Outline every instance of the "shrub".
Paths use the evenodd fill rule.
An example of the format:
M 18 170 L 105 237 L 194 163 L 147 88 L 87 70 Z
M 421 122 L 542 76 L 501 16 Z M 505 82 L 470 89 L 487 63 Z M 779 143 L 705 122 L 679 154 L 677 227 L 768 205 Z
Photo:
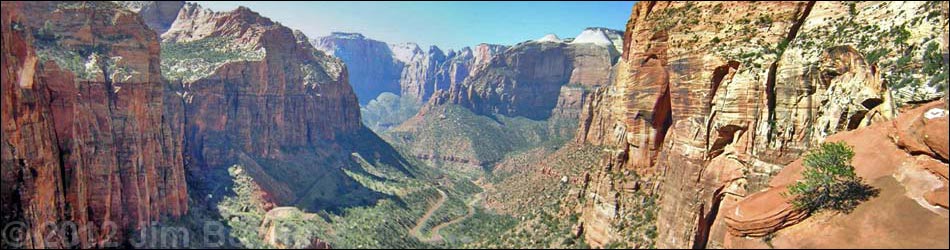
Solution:
M 851 163 L 854 153 L 849 145 L 843 142 L 836 143 L 824 143 L 817 149 L 811 151 L 804 158 L 804 169 L 802 173 L 803 179 L 790 186 L 786 195 L 793 196 L 792 204 L 798 208 L 813 212 L 828 209 L 848 213 L 863 201 L 877 195 L 878 191 L 863 183 L 861 178 L 857 176 Z

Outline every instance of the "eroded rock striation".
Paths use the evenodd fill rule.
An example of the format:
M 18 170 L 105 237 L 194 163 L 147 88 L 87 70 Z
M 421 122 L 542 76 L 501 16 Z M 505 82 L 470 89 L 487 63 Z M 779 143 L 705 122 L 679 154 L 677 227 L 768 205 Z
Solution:
M 21 222 L 26 230 L 19 248 L 116 247 L 132 231 L 164 218 L 180 216 L 188 211 L 187 192 L 183 162 L 181 116 L 164 114 L 166 107 L 175 105 L 165 95 L 166 86 L 161 78 L 158 38 L 136 14 L 110 2 L 2 2 L 2 130 L 2 223 Z
M 634 7 L 624 35 L 623 55 L 616 66 L 613 84 L 597 90 L 586 100 L 576 141 L 618 148 L 593 174 L 582 218 L 587 242 L 596 248 L 620 239 L 611 225 L 625 209 L 639 209 L 630 203 L 621 203 L 627 195 L 619 188 L 632 181 L 658 195 L 657 247 L 721 247 L 725 231 L 719 209 L 730 206 L 767 187 L 772 176 L 807 150 L 837 132 L 851 130 L 886 121 L 894 117 L 898 105 L 909 104 L 943 95 L 938 89 L 944 72 L 927 63 L 932 56 L 927 47 L 940 48 L 948 46 L 939 37 L 946 29 L 946 15 L 934 14 L 942 8 L 934 2 L 901 3 L 797 2 L 742 3 L 728 2 L 638 2 Z M 637 177 L 618 180 L 601 172 L 615 173 L 626 170 L 634 171 Z M 783 213 L 785 218 L 799 217 L 792 213 Z M 769 207 L 775 211 L 788 211 L 777 207 Z

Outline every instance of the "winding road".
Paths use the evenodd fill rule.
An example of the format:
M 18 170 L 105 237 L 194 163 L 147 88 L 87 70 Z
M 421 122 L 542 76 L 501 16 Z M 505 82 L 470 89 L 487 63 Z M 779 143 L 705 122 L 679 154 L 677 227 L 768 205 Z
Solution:
M 421 229 L 434 213 L 436 211 L 443 205 L 446 199 L 446 193 L 440 189 L 435 189 L 439 192 L 440 196 L 439 200 L 432 206 L 427 210 L 425 214 L 416 221 L 416 225 L 409 230 L 409 235 L 420 239 L 425 242 L 419 235 L 419 232 Z
M 425 214 L 416 221 L 416 225 L 408 232 L 411 236 L 415 237 L 421 241 L 428 243 L 433 243 L 442 241 L 442 237 L 438 232 L 443 228 L 458 223 L 467 219 L 474 215 L 475 211 L 474 205 L 483 198 L 485 192 L 484 190 L 480 193 L 476 194 L 474 199 L 473 199 L 466 204 L 468 210 L 466 214 L 463 216 L 458 217 L 449 221 L 435 226 L 430 230 L 431 234 L 430 238 L 425 238 L 420 235 L 420 230 L 430 218 L 433 213 L 439 209 L 443 205 L 446 198 L 445 192 L 440 189 L 437 189 L 441 196 L 439 200 L 432 206 L 428 210 Z

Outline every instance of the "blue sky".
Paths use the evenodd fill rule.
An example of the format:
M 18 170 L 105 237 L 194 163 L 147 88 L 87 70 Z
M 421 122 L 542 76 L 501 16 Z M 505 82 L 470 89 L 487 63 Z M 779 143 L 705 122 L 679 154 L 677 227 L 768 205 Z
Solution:
M 229 11 L 243 5 L 286 26 L 304 31 L 310 38 L 327 35 L 332 31 L 359 32 L 370 38 L 391 43 L 414 42 L 424 47 L 436 45 L 444 49 L 456 49 L 481 43 L 512 44 L 541 37 L 551 32 L 561 37 L 574 37 L 587 27 L 604 27 L 623 30 L 635 1 L 611 2 L 248 2 L 238 1 L 212 2 L 196 1 L 201 5 L 216 11 Z

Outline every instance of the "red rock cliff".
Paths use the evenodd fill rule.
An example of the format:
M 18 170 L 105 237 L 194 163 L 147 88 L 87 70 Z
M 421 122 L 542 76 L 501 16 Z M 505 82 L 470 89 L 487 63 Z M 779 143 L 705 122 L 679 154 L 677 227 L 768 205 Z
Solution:
M 164 116 L 164 85 L 161 78 L 158 40 L 137 15 L 109 2 L 67 3 L 39 2 L 2 2 L 2 148 L 2 200 L 3 222 L 23 222 L 28 228 L 23 248 L 103 247 L 122 242 L 126 232 L 167 216 L 178 216 L 187 212 L 187 190 L 184 177 L 181 131 L 174 117 Z M 74 222 L 81 230 L 66 234 L 54 229 L 62 227 L 64 222 Z M 56 223 L 57 227 L 44 227 L 45 223 Z
M 346 69 L 341 61 L 313 48 L 305 36 L 243 7 L 227 12 L 214 12 L 193 4 L 186 4 L 169 30 L 163 34 L 163 66 L 166 76 L 181 84 L 178 94 L 184 103 L 187 154 L 194 160 L 189 166 L 189 175 L 195 183 L 201 183 L 202 192 L 220 198 L 222 170 L 235 164 L 263 171 L 248 171 L 277 205 L 293 205 L 318 210 L 353 201 L 338 199 L 340 192 L 367 191 L 344 174 L 342 168 L 352 164 L 349 150 L 355 145 L 380 145 L 382 141 L 371 141 L 368 130 L 361 125 L 357 99 L 348 82 Z M 372 199 L 372 194 L 352 194 L 363 199 Z
M 946 19 L 940 16 L 928 17 L 932 3 L 761 2 L 756 4 L 732 2 L 638 2 L 634 7 L 624 37 L 623 55 L 615 70 L 613 85 L 597 90 L 589 99 L 583 111 L 577 141 L 615 146 L 621 151 L 610 156 L 603 168 L 592 174 L 588 203 L 584 211 L 585 237 L 592 246 L 600 246 L 619 239 L 610 224 L 623 209 L 639 209 L 634 205 L 620 203 L 625 196 L 618 187 L 627 185 L 602 173 L 634 170 L 641 178 L 629 178 L 659 195 L 657 247 L 719 247 L 723 232 L 718 210 L 766 187 L 769 179 L 803 152 L 835 132 L 855 129 L 892 118 L 895 105 L 914 100 L 906 96 L 892 98 L 891 93 L 904 93 L 905 87 L 895 87 L 902 91 L 889 91 L 888 86 L 898 86 L 897 80 L 928 84 L 939 76 L 920 67 L 925 63 L 905 63 L 898 67 L 903 54 L 923 55 L 921 48 L 933 44 L 946 47 L 937 37 L 944 32 Z M 910 39 L 903 39 L 896 33 L 909 34 Z

